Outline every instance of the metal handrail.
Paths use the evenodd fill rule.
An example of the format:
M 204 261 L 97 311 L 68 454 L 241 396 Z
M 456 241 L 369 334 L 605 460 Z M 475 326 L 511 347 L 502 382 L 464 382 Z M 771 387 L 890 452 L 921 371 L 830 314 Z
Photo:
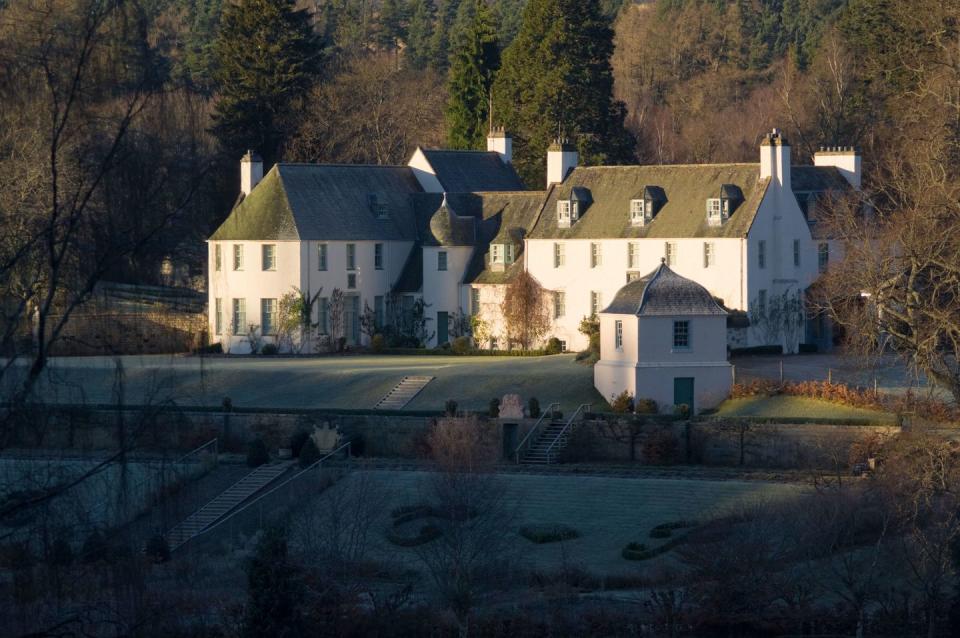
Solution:
M 176 549 L 192 541 L 213 531 L 248 509 L 262 500 L 272 495 L 308 472 L 319 469 L 322 463 L 342 450 L 346 449 L 348 459 L 351 451 L 351 443 L 347 442 L 326 455 L 267 492 L 258 497 L 246 505 L 232 512 L 228 515 L 220 519 L 210 526 L 202 530 L 171 550 Z
M 547 416 L 552 415 L 557 411 L 559 411 L 559 402 L 554 402 L 549 405 L 545 411 L 543 411 L 540 417 L 531 429 L 522 440 L 515 450 L 516 463 L 519 464 L 521 452 L 527 442 L 536 431 Z
M 546 453 L 547 462 L 549 465 L 552 461 L 553 448 L 564 436 L 571 427 L 578 415 L 590 409 L 591 405 L 586 403 L 580 405 L 567 422 L 562 430 L 554 439 L 547 448 Z

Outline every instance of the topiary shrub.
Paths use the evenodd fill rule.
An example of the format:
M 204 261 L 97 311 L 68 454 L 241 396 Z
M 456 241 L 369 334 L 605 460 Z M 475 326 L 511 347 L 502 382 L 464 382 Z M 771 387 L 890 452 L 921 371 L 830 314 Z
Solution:
M 465 355 L 470 353 L 472 349 L 470 338 L 465 336 L 461 336 L 452 340 L 451 349 L 456 355 Z
M 655 400 L 647 398 L 639 399 L 634 401 L 634 412 L 638 414 L 658 414 L 659 411 L 657 402 Z
M 260 348 L 260 354 L 269 356 L 278 354 L 279 351 L 277 345 L 273 343 L 267 343 Z
M 270 458 L 265 442 L 259 437 L 248 442 L 247 451 L 246 463 L 248 467 L 254 468 L 269 462 Z
M 489 407 L 489 414 L 490 418 L 498 418 L 500 413 L 501 398 L 494 398 L 490 400 Z
M 372 336 L 370 346 L 372 352 L 377 353 L 381 353 L 385 349 L 387 344 L 386 339 L 384 335 L 379 333 Z
M 170 557 L 170 548 L 165 538 L 162 535 L 158 534 L 151 537 L 146 543 L 144 550 L 145 555 L 154 562 L 159 564 L 167 561 Z
M 579 537 L 579 533 L 574 529 L 568 526 L 560 524 L 548 524 L 544 525 L 531 525 L 520 528 L 519 534 L 531 542 L 538 544 L 543 544 L 563 541 L 573 539 Z
M 458 409 L 458 403 L 452 399 L 448 399 L 445 404 L 445 414 L 452 417 L 457 415 Z
M 299 456 L 299 466 L 302 468 L 306 468 L 313 464 L 321 458 L 321 454 L 313 439 L 308 437 L 301 448 Z
M 536 397 L 531 397 L 528 401 L 528 412 L 530 418 L 539 418 L 541 414 L 541 410 L 539 402 Z
M 560 339 L 556 337 L 551 337 L 548 341 L 546 347 L 544 348 L 545 354 L 552 355 L 559 354 L 563 352 L 562 344 Z
M 289 448 L 291 449 L 292 457 L 296 458 L 300 456 L 302 449 L 304 445 L 310 437 L 310 432 L 306 430 L 297 430 L 291 437 L 289 443 Z

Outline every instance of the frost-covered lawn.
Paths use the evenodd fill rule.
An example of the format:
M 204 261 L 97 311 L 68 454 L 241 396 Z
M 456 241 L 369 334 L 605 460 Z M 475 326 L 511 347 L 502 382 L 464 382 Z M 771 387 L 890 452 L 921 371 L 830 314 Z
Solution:
M 602 406 L 603 400 L 593 387 L 593 368 L 576 363 L 572 354 L 541 357 L 488 357 L 360 355 L 300 358 L 270 357 L 223 357 L 133 356 L 121 357 L 125 380 L 125 400 L 129 403 L 174 399 L 180 405 L 217 406 L 228 396 L 236 407 L 369 409 L 406 375 L 427 375 L 436 377 L 406 408 L 413 410 L 441 410 L 448 399 L 456 400 L 462 409 L 479 410 L 487 408 L 490 399 L 513 391 L 526 399 L 535 395 L 543 406 L 558 400 L 563 410 L 573 411 L 581 402 Z M 115 381 L 114 360 L 104 357 L 54 359 L 43 392 L 49 400 L 65 402 L 113 403 Z
M 894 421 L 894 416 L 885 412 L 852 407 L 836 403 L 804 397 L 778 395 L 769 397 L 760 396 L 730 399 L 721 404 L 715 413 L 719 416 L 753 416 L 777 418 L 800 418 L 863 419 L 883 423 Z
M 652 566 L 655 561 L 626 561 L 620 554 L 625 545 L 634 541 L 657 545 L 663 542 L 649 538 L 649 531 L 656 525 L 681 520 L 705 520 L 716 515 L 736 510 L 749 503 L 786 501 L 799 497 L 805 489 L 799 485 L 753 481 L 721 481 L 633 478 L 598 476 L 519 475 L 503 474 L 499 478 L 506 486 L 507 499 L 516 512 L 514 535 L 516 553 L 527 567 L 551 570 L 567 565 L 581 565 L 596 574 L 631 572 Z M 385 532 L 391 521 L 389 512 L 399 506 L 429 502 L 428 474 L 422 472 L 371 471 L 352 473 L 333 487 L 332 491 L 357 489 L 353 482 L 368 480 L 373 482 L 365 488 L 384 496 L 382 512 L 375 525 L 374 551 L 386 557 L 417 562 L 415 550 L 396 547 L 385 540 Z M 522 525 L 560 523 L 576 530 L 580 537 L 561 543 L 535 544 L 515 533 Z M 315 513 L 324 511 L 335 498 L 334 493 L 326 493 L 310 506 Z

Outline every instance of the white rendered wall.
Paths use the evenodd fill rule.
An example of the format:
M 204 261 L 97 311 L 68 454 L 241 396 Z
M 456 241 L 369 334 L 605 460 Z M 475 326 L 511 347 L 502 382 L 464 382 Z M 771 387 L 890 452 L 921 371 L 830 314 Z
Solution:
M 390 241 L 383 242 L 367 241 L 331 241 L 325 242 L 309 241 L 302 244 L 302 258 L 301 289 L 313 296 L 320 290 L 320 297 L 330 297 L 334 289 L 339 289 L 346 295 L 360 296 L 359 308 L 362 313 L 366 303 L 372 310 L 375 306 L 375 297 L 389 295 L 393 285 L 399 276 L 413 246 L 412 242 Z M 356 270 L 347 270 L 347 243 L 356 245 Z M 319 252 L 317 247 L 321 244 L 327 244 L 327 271 L 319 271 Z M 378 242 L 383 245 L 383 270 L 375 269 L 375 246 Z M 348 289 L 348 276 L 351 272 L 356 275 L 356 288 Z M 369 337 L 361 334 L 361 343 L 366 344 Z M 317 304 L 314 319 L 318 319 L 319 308 Z
M 740 239 L 713 238 L 709 239 L 655 239 L 559 240 L 565 247 L 566 261 L 564 266 L 554 268 L 554 240 L 541 239 L 527 240 L 525 252 L 528 271 L 547 289 L 553 291 L 563 290 L 566 294 L 566 311 L 564 317 L 556 319 L 549 335 L 566 340 L 570 349 L 584 349 L 589 342 L 578 330 L 581 319 L 590 315 L 590 291 L 601 292 L 601 309 L 610 304 L 615 295 L 627 282 L 627 271 L 646 275 L 660 265 L 668 241 L 676 243 L 676 263 L 671 267 L 674 271 L 703 285 L 730 308 L 745 308 L 745 281 L 741 275 L 744 249 L 744 242 Z M 628 249 L 632 241 L 641 245 L 637 267 L 628 268 Z M 591 243 L 601 243 L 602 260 L 599 266 L 591 268 Z M 704 268 L 703 254 L 705 241 L 713 244 L 714 264 Z
M 249 345 L 246 340 L 247 326 L 237 330 L 237 335 L 229 335 L 233 315 L 233 299 L 241 298 L 246 300 L 246 324 L 261 326 L 261 299 L 266 298 L 278 299 L 300 283 L 300 241 L 240 241 L 208 241 L 209 291 L 208 319 L 211 342 L 222 342 L 225 351 L 240 354 L 249 353 Z M 262 247 L 265 243 L 276 245 L 275 259 L 277 268 L 271 271 L 262 271 Z M 244 263 L 242 270 L 233 270 L 233 246 L 243 245 Z M 216 334 L 216 298 L 222 299 L 222 334 Z M 215 252 L 217 244 L 221 246 L 222 256 L 221 271 L 215 269 Z
M 428 329 L 434 336 L 427 345 L 432 348 L 437 345 L 438 328 L 436 322 L 438 312 L 447 312 L 449 317 L 458 312 L 469 313 L 467 290 L 462 284 L 465 271 L 470 261 L 474 248 L 456 246 L 454 247 L 423 247 L 423 298 L 426 305 L 425 312 L 428 319 Z M 438 253 L 447 252 L 447 271 L 438 271 Z
M 862 158 L 856 151 L 821 151 L 814 154 L 814 165 L 820 167 L 836 167 L 843 176 L 855 189 L 860 190 L 862 182 Z
M 474 335 L 476 348 L 486 349 L 490 347 L 491 339 L 496 339 L 499 348 L 505 348 L 507 343 L 507 332 L 501 309 L 506 291 L 506 285 L 488 284 L 474 284 L 469 287 L 463 287 L 468 290 L 472 288 L 478 291 L 479 296 L 480 308 L 468 308 L 465 302 L 465 309 L 474 314 L 478 314 L 485 325 L 486 335 L 481 340 Z
M 425 192 L 439 193 L 444 192 L 443 187 L 436 176 L 433 168 L 420 148 L 418 147 L 408 162 L 408 166 L 412 169 L 416 178 Z

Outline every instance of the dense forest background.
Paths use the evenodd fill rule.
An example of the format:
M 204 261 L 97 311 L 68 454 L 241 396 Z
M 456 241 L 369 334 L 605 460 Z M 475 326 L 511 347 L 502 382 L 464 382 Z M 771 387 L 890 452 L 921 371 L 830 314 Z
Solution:
M 0 0 L 0 93 L 5 107 L 0 119 L 0 192 L 20 192 L 20 205 L 41 193 L 25 194 L 23 186 L 48 169 L 51 137 L 74 169 L 99 159 L 106 161 L 90 201 L 118 218 L 135 210 L 139 230 L 150 227 L 149 238 L 106 265 L 110 278 L 151 282 L 163 257 L 173 254 L 203 263 L 203 238 L 226 216 L 238 190 L 237 161 L 246 148 L 255 147 L 267 160 L 403 164 L 416 146 L 482 147 L 488 123 L 504 124 L 514 133 L 518 168 L 530 187 L 541 187 L 543 149 L 557 133 L 574 138 L 586 163 L 673 163 L 755 161 L 761 135 L 775 125 L 793 142 L 794 162 L 806 163 L 819 145 L 856 145 L 864 151 L 867 179 L 881 179 L 891 154 L 918 139 L 951 138 L 960 127 L 960 57 L 955 38 L 960 10 L 953 2 L 876 0 L 597 0 L 299 0 L 146 0 L 108 3 L 95 0 Z

